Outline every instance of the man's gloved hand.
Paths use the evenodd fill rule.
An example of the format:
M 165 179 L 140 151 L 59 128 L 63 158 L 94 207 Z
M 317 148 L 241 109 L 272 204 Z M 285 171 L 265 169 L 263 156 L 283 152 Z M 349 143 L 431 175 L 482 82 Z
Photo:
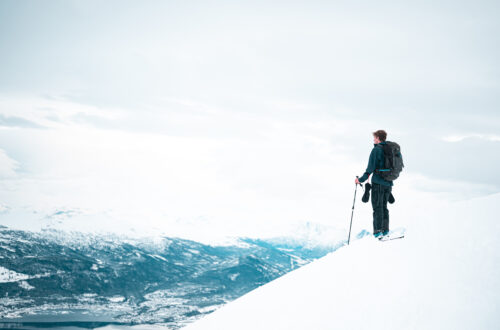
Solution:
M 365 186 L 365 190 L 364 194 L 362 198 L 362 202 L 367 203 L 369 200 L 370 195 L 371 185 L 370 183 L 366 183 Z
M 395 202 L 395 198 L 393 196 L 391 191 L 389 198 L 388 197 L 388 201 L 391 205 L 392 204 Z

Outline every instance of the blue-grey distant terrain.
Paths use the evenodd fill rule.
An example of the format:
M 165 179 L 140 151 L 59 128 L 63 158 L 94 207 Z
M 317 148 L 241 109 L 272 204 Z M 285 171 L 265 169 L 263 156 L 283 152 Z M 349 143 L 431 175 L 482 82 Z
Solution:
M 282 275 L 332 251 L 344 243 L 328 247 L 306 247 L 296 241 L 284 239 L 263 240 L 243 238 L 228 246 L 211 246 L 184 239 L 163 237 L 155 239 L 130 238 L 109 234 L 88 234 L 50 230 L 35 232 L 14 230 L 4 227 L 0 229 L 0 319 L 3 326 L 15 325 L 21 327 L 50 327 L 73 326 L 90 328 L 112 324 L 131 324 L 161 323 L 173 328 L 177 328 L 216 309 L 222 305 Z

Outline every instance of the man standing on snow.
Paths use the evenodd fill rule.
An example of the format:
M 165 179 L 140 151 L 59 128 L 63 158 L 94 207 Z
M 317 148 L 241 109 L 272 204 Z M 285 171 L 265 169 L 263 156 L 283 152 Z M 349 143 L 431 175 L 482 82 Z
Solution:
M 357 185 L 367 180 L 372 173 L 371 199 L 373 211 L 373 233 L 375 237 L 379 237 L 382 235 L 387 235 L 389 232 L 389 211 L 387 208 L 387 204 L 391 194 L 393 183 L 382 178 L 376 170 L 384 168 L 385 160 L 383 147 L 386 143 L 387 133 L 383 130 L 379 130 L 373 132 L 374 142 L 374 147 L 371 152 L 367 168 L 364 174 L 359 178 L 354 179 Z

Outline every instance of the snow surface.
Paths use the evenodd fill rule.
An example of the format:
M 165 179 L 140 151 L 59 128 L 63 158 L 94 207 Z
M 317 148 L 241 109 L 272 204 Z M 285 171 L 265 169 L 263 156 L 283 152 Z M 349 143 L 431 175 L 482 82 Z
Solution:
M 0 283 L 15 282 L 25 280 L 30 278 L 30 276 L 10 270 L 4 267 L 0 266 Z
M 186 330 L 263 329 L 447 329 L 495 329 L 500 322 L 500 222 L 497 215 L 500 202 L 500 193 L 486 197 L 453 203 L 441 202 L 432 209 L 423 204 L 419 213 L 410 215 L 416 220 L 407 227 L 405 239 L 381 242 L 370 236 L 354 242 L 318 260 L 285 275 L 241 297 L 185 328 Z M 397 224 L 397 219 L 391 219 L 392 223 Z
M 49 273 L 30 275 L 28 275 L 16 272 L 8 269 L 2 266 L 0 266 L 0 283 L 16 282 L 20 282 L 20 284 L 19 284 L 22 288 L 29 289 L 34 288 L 28 284 L 30 283 L 25 282 L 25 280 L 28 280 L 34 278 L 38 278 L 50 276 L 50 274 Z M 24 281 L 24 283 L 23 283 L 19 281 Z

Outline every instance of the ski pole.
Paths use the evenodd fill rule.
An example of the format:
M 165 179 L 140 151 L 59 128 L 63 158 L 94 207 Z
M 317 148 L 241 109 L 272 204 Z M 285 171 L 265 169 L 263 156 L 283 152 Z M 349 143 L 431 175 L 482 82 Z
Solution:
M 357 191 L 357 186 L 358 184 L 356 182 L 355 187 L 356 185 L 355 191 L 353 203 L 351 216 L 350 227 L 349 231 L 348 242 L 347 244 L 349 245 L 350 241 L 351 230 L 352 226 L 353 214 L 355 206 L 356 195 Z M 358 176 L 355 177 L 358 178 Z M 360 184 L 362 187 L 361 183 Z

